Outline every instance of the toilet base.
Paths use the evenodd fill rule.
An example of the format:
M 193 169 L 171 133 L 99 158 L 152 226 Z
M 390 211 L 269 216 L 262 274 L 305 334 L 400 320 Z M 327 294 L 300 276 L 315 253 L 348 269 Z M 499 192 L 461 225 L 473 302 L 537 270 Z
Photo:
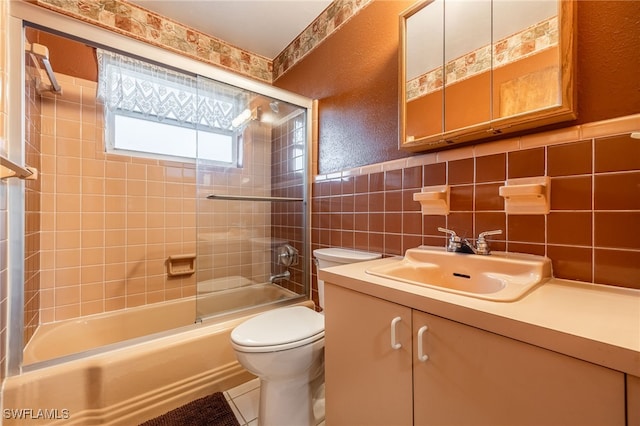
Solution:
M 324 419 L 324 374 L 322 374 L 310 382 L 308 377 L 286 380 L 271 381 L 267 379 L 260 379 L 260 395 L 258 421 L 258 426 L 315 426 Z

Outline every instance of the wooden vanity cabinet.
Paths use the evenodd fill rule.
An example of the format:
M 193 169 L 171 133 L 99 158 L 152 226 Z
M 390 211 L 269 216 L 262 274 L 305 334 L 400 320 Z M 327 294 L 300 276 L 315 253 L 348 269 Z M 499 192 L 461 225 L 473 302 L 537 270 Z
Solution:
M 325 282 L 325 300 L 326 422 L 328 426 L 349 425 L 607 425 L 625 425 L 625 377 L 622 373 L 463 324 L 330 284 Z M 399 350 L 391 347 L 392 320 L 398 316 L 402 319 L 394 324 Z M 422 354 L 418 349 L 418 334 L 425 325 L 422 335 Z M 429 358 L 421 362 L 418 355 L 425 355 Z
M 326 425 L 365 426 L 411 425 L 413 420 L 412 376 L 411 309 L 406 307 L 325 283 L 325 371 Z M 396 323 L 396 339 L 402 346 L 398 349 L 391 349 L 390 324 L 396 316 L 402 319 Z
M 414 424 L 419 425 L 516 425 L 625 425 L 625 400 L 624 374 L 616 371 L 443 318 L 413 310 L 414 337 L 423 325 L 429 326 L 423 337 L 423 351 L 430 358 L 422 363 L 414 352 Z
M 629 375 L 627 375 L 627 426 L 640 426 L 640 377 Z

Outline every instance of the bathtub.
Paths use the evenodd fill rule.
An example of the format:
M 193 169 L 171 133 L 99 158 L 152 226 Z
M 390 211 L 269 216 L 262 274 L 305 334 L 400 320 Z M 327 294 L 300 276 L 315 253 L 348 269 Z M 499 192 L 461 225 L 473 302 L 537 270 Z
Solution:
M 222 304 L 223 300 L 211 301 L 215 296 L 230 302 L 241 300 L 243 292 L 259 305 L 239 311 L 230 306 L 227 314 L 221 314 L 194 323 L 196 299 L 192 298 L 135 308 L 116 313 L 94 315 L 86 318 L 53 324 L 34 336 L 25 350 L 25 360 L 31 363 L 23 368 L 23 373 L 6 379 L 3 394 L 2 425 L 134 425 L 213 392 L 229 389 L 254 377 L 239 365 L 229 342 L 231 329 L 257 313 L 277 307 L 295 304 L 313 307 L 313 303 L 302 296 L 291 298 L 294 294 L 270 283 L 228 290 L 215 295 L 197 296 L 206 303 Z
M 137 338 L 147 338 L 153 335 L 193 324 L 196 319 L 223 315 L 239 310 L 251 308 L 255 309 L 271 303 L 297 297 L 295 293 L 274 284 L 252 284 L 242 280 L 243 286 L 209 293 L 210 283 L 205 283 L 205 292 L 193 297 L 186 298 L 101 314 L 97 314 L 75 319 L 40 325 L 25 348 L 23 355 L 23 365 L 30 365 L 73 354 L 84 356 L 98 348 Z

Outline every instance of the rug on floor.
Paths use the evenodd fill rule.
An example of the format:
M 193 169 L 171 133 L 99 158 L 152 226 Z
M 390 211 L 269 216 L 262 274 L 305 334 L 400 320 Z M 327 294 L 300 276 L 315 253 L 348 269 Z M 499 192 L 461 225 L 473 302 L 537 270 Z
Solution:
M 140 426 L 240 426 L 230 406 L 221 392 L 217 392 L 213 394 L 191 402 L 141 424 Z

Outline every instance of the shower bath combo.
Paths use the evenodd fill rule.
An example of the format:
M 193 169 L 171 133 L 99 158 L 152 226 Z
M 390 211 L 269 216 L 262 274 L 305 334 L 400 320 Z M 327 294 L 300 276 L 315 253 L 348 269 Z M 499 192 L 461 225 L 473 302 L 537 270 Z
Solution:
M 9 29 L 12 40 L 11 57 L 24 57 L 23 72 L 10 74 L 10 111 L 24 111 L 10 116 L 6 161 L 25 169 L 38 168 L 38 180 L 5 179 L 9 212 L 9 343 L 7 357 L 9 376 L 5 381 L 4 406 L 67 407 L 78 421 L 149 418 L 180 400 L 187 400 L 243 382 L 249 374 L 238 365 L 228 340 L 231 329 L 249 317 L 268 309 L 295 304 L 314 306 L 310 300 L 309 164 L 312 117 L 311 100 L 91 26 L 22 2 L 12 2 Z M 229 104 L 229 126 L 213 129 L 232 142 L 233 163 L 225 164 L 202 157 L 203 141 L 196 138 L 197 155 L 190 161 L 164 157 L 143 158 L 134 154 L 109 149 L 109 136 L 102 131 L 110 124 L 110 105 L 97 97 L 101 83 L 64 73 L 55 45 L 57 38 L 90 46 L 116 46 L 141 62 L 168 63 L 196 81 L 197 93 L 222 93 Z M 32 60 L 35 45 L 47 46 L 49 71 Z M 78 389 L 66 394 L 54 391 L 61 381 Z M 76 137 L 59 132 L 70 126 L 82 129 Z M 77 122 L 69 123 L 71 110 L 81 111 Z M 94 395 L 92 402 L 79 395 Z M 215 102 L 198 97 L 198 103 Z M 51 85 L 43 83 L 51 73 Z

